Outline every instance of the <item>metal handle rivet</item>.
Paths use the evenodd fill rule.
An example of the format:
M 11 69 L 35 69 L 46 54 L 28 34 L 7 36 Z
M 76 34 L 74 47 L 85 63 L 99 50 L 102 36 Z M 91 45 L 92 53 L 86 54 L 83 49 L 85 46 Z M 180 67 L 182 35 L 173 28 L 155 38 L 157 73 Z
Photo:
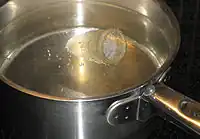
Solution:
M 113 118 L 118 119 L 120 117 L 117 115 Z
M 153 94 L 154 92 L 155 94 L 155 89 L 156 91 L 155 86 L 151 85 L 150 85 L 148 86 L 147 86 L 144 92 L 145 97 L 146 96 L 149 96 Z
M 127 105 L 126 110 L 129 110 L 131 108 L 128 106 Z

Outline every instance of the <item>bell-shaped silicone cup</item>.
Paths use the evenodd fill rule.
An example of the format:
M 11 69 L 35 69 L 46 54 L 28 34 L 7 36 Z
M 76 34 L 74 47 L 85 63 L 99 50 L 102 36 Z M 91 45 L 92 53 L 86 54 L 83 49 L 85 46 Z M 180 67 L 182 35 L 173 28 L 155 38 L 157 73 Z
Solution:
M 74 55 L 79 58 L 84 58 L 82 59 L 87 60 L 95 62 L 99 64 L 112 64 L 117 65 L 124 56 L 126 52 L 127 46 L 125 38 L 123 34 L 120 30 L 116 29 L 109 29 L 107 30 L 93 30 L 77 35 L 74 36 L 68 41 L 67 46 L 68 50 Z

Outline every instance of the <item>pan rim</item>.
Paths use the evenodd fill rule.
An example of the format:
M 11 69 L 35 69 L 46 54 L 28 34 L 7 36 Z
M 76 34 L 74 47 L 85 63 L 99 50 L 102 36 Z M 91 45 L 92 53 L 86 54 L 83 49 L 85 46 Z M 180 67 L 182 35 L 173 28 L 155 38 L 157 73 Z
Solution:
M 103 100 L 121 96 L 131 95 L 135 89 L 141 88 L 149 84 L 153 84 L 157 82 L 157 78 L 165 72 L 171 64 L 175 58 L 178 52 L 180 45 L 180 29 L 178 25 L 178 22 L 171 10 L 167 5 L 162 5 L 165 7 L 165 11 L 167 9 L 169 16 L 167 16 L 171 18 L 170 22 L 174 21 L 174 27 L 176 30 L 177 34 L 177 42 L 176 46 L 173 47 L 177 48 L 169 55 L 167 59 L 161 67 L 147 79 L 142 83 L 139 85 L 125 89 L 122 90 L 115 93 L 113 92 L 112 94 L 104 96 L 96 97 L 78 98 L 68 98 L 60 97 L 44 94 L 34 91 L 32 91 L 23 87 L 21 87 L 11 81 L 6 80 L 1 74 L 0 79 L 0 80 L 4 82 L 4 83 L 18 91 L 28 95 L 43 99 L 58 101 L 80 102 L 85 102 L 99 100 Z M 6 27 L 6 26 L 13 23 L 13 21 L 17 20 L 19 19 L 15 18 L 9 24 L 5 25 L 5 29 Z M 3 27 L 0 31 L 0 32 L 4 29 Z

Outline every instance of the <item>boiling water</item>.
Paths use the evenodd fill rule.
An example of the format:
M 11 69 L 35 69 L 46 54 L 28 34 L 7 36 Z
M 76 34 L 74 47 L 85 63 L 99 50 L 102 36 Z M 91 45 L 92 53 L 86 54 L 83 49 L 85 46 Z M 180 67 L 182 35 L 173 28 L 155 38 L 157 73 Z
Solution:
M 108 95 L 120 90 L 135 86 L 140 84 L 150 77 L 156 70 L 156 66 L 150 56 L 140 49 L 141 46 L 135 42 L 127 39 L 127 49 L 125 55 L 117 65 L 108 65 L 96 63 L 93 61 L 84 60 L 83 58 L 77 57 L 68 51 L 66 45 L 71 36 L 69 32 L 76 32 L 81 28 L 75 28 L 52 33 L 41 36 L 35 40 L 27 43 L 23 50 L 13 59 L 4 64 L 3 77 L 25 88 L 42 93 L 48 94 L 53 96 L 68 97 L 82 97 L 80 98 L 91 96 L 103 96 Z

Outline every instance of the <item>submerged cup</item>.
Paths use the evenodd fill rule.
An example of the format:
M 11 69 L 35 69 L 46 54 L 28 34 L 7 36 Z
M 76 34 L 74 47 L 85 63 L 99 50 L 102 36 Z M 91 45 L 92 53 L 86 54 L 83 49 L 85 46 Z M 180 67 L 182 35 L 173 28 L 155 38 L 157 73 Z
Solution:
M 120 30 L 116 29 L 109 29 L 105 30 L 96 30 L 84 31 L 74 36 L 68 41 L 67 46 L 66 46 L 71 53 L 80 58 L 98 63 L 99 64 L 108 64 L 117 65 L 124 56 L 126 52 L 127 46 L 125 38 L 123 34 Z

